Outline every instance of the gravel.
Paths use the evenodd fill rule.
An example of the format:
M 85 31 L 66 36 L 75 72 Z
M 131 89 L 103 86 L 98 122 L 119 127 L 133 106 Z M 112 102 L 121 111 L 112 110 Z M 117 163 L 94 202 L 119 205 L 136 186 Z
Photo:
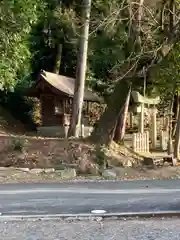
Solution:
M 0 235 L 2 240 L 66 240 L 130 240 L 172 240 L 180 240 L 180 223 L 179 219 L 151 219 L 149 220 L 137 220 L 115 221 L 102 221 L 98 222 L 92 221 L 69 222 L 63 221 L 16 221 L 0 222 Z

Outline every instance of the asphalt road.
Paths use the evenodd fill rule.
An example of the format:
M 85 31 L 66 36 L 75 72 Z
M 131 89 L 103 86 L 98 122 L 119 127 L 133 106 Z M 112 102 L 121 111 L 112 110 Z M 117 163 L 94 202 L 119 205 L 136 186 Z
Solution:
M 68 214 L 86 214 L 91 213 L 92 210 L 97 209 L 103 209 L 110 213 L 136 212 L 163 211 L 180 211 L 180 180 L 168 180 L 166 181 L 144 181 L 112 182 L 80 183 L 72 183 L 50 184 L 22 184 L 0 185 L 0 212 L 2 216 L 23 215 L 39 215 Z
M 159 219 L 151 220 L 147 220 L 117 221 L 93 222 L 69 222 L 47 221 L 37 221 L 5 222 L 7 223 L 0 222 L 0 235 L 2 240 L 140 240 L 180 240 L 180 223 L 179 219 L 169 219 L 161 220 Z

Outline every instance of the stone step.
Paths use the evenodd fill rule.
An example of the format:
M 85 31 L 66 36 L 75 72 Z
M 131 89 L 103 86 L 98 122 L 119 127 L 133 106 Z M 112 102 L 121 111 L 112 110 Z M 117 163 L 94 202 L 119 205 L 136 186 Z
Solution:
M 173 166 L 177 165 L 177 159 L 176 159 L 171 156 L 162 157 L 158 156 L 159 157 L 144 157 L 143 164 L 147 166 L 160 166 L 164 165 L 165 161 L 166 162 L 172 165 Z

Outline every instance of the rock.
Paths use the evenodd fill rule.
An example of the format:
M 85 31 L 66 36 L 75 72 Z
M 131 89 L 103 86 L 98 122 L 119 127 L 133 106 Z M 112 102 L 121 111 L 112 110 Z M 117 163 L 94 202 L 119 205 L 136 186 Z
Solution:
M 177 159 L 176 158 L 172 158 L 172 165 L 175 166 L 177 165 Z
M 176 166 L 177 164 L 177 159 L 172 156 L 167 156 L 169 157 L 164 157 L 164 163 L 165 161 L 171 164 L 172 166 Z
M 131 160 L 128 159 L 126 160 L 122 163 L 123 167 L 132 167 L 132 165 L 133 165 Z
M 15 169 L 21 171 L 25 172 L 29 172 L 31 170 L 28 168 L 17 168 Z
M 162 166 L 164 163 L 164 158 L 162 157 L 144 157 L 144 159 L 143 164 L 147 166 L 156 166 L 154 165 L 158 166 Z
M 33 168 L 35 169 L 32 169 L 31 168 L 30 173 L 37 174 L 44 173 L 44 169 L 38 168 Z
M 63 178 L 72 178 L 76 177 L 76 170 L 72 168 L 70 169 L 59 170 L 55 171 L 55 172 Z
M 153 158 L 149 157 L 144 157 L 143 164 L 145 165 L 149 165 L 153 166 L 154 164 Z
M 53 168 L 48 168 L 43 170 L 45 171 L 43 172 L 48 173 L 54 173 L 55 171 L 55 169 Z
M 86 174 L 99 175 L 99 165 L 91 162 L 90 160 L 85 157 L 83 158 L 79 158 L 78 166 L 76 168 L 78 172 L 78 173 L 82 174 Z
M 117 177 L 116 171 L 113 169 L 108 169 L 104 170 L 104 172 L 102 174 L 103 177 L 115 177 L 113 178 Z
M 96 221 L 99 222 L 103 220 L 103 218 L 101 217 L 96 217 Z
M 16 167 L 9 166 L 11 167 L 6 167 L 6 170 L 15 171 L 17 171 Z
M 100 171 L 99 166 L 95 164 L 92 164 L 89 169 L 89 173 L 95 176 L 99 175 Z
M 0 171 L 4 171 L 10 169 L 7 167 L 0 167 Z
M 165 167 L 170 166 L 170 163 L 165 161 L 164 164 Z

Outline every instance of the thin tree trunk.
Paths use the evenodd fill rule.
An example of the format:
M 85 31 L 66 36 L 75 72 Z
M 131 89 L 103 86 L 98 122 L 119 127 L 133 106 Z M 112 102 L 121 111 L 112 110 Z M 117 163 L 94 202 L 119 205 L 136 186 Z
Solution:
M 56 48 L 57 54 L 56 52 L 56 57 L 54 69 L 54 73 L 59 74 L 60 70 L 61 63 L 62 49 L 62 44 L 58 44 Z
M 168 153 L 169 155 L 172 154 L 173 150 L 172 147 L 173 149 L 172 140 L 172 121 L 173 109 L 174 95 L 174 90 L 173 93 L 170 105 L 169 121 L 168 132 L 169 139 L 168 140 Z
M 80 44 L 78 61 L 77 68 L 77 72 L 75 85 L 73 103 L 72 115 L 71 119 L 71 123 L 68 134 L 69 136 L 73 136 L 78 137 L 81 123 L 82 113 L 84 95 L 85 77 L 86 73 L 87 57 L 88 46 L 89 26 L 91 7 L 91 0 L 83 0 L 83 8 L 82 12 L 84 19 L 81 36 L 80 39 Z
M 173 128 L 173 132 L 172 135 L 173 139 L 176 133 L 177 124 L 179 113 L 179 94 L 177 94 L 176 105 L 175 121 Z
M 178 115 L 177 124 L 175 136 L 175 140 L 174 151 L 174 158 L 179 159 L 179 155 L 180 141 L 180 110 L 179 108 Z
M 127 118 L 128 114 L 129 105 L 131 93 L 131 88 L 130 88 L 128 93 L 124 108 L 123 109 L 122 114 L 119 115 L 116 127 L 114 139 L 115 142 L 119 142 L 123 140 L 125 135 L 126 125 Z
M 175 23 L 176 18 L 175 9 L 176 11 L 175 4 L 175 0 L 170 0 L 169 7 L 170 11 L 169 12 L 169 28 L 171 33 L 173 33 L 173 31 Z

